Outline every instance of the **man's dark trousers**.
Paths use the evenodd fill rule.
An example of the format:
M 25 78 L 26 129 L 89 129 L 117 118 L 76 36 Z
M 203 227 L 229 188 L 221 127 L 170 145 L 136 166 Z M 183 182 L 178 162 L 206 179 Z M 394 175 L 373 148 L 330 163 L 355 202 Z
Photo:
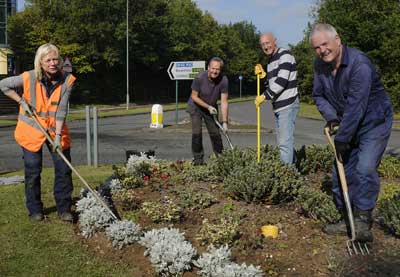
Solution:
M 219 129 L 211 115 L 197 109 L 192 108 L 189 112 L 191 116 L 192 126 L 192 151 L 194 159 L 194 164 L 202 164 L 204 161 L 204 152 L 202 140 L 202 122 L 204 119 L 204 122 L 208 131 L 214 153 L 218 155 L 218 154 L 222 153 L 223 147 L 222 139 L 220 133 Z

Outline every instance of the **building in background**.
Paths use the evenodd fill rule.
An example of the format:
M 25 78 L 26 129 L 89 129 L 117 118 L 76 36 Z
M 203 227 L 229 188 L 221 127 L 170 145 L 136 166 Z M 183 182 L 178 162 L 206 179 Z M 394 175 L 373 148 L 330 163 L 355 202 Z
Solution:
M 15 74 L 15 59 L 12 51 L 9 46 L 8 38 L 7 33 L 7 24 L 8 18 L 16 13 L 16 6 L 17 0 L 0 0 L 0 79 L 5 77 L 10 76 Z M 13 112 L 17 110 L 17 106 L 14 101 L 13 101 L 7 97 L 2 93 L 0 93 L 0 114 L 8 113 L 9 112 Z

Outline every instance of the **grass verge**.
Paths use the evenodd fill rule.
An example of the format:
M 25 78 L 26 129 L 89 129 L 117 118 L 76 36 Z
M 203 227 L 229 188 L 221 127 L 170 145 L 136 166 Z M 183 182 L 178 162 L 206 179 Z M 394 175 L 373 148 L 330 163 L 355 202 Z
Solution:
M 55 203 L 53 199 L 53 169 L 44 169 L 42 175 L 42 200 L 46 209 L 47 217 L 45 221 L 36 223 L 29 220 L 25 206 L 24 184 L 0 186 L 0 243 L 2 251 L 0 257 L 0 276 L 103 276 L 133 276 L 130 268 L 121 263 L 91 256 L 86 252 L 74 230 L 74 225 L 60 221 L 55 210 Z M 77 167 L 77 169 L 86 180 L 93 187 L 113 173 L 110 166 L 96 168 L 90 167 Z M 74 175 L 74 196 L 78 197 L 82 186 L 78 178 Z M 22 172 L 15 172 L 6 175 L 22 175 Z

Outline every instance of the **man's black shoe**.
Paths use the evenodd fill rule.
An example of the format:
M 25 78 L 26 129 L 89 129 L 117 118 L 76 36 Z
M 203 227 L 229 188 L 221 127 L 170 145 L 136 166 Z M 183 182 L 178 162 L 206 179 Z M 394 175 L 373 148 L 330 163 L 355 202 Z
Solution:
M 44 217 L 43 213 L 37 213 L 30 215 L 30 219 L 33 221 L 41 221 L 45 218 Z
M 356 240 L 362 242 L 372 242 L 373 240 L 373 235 L 371 231 L 372 225 L 372 210 L 363 211 L 361 210 L 355 209 L 355 217 L 354 222 L 355 226 Z
M 342 220 L 336 223 L 327 225 L 323 228 L 323 232 L 329 235 L 344 235 L 348 234 L 348 227 L 345 220 L 343 218 Z

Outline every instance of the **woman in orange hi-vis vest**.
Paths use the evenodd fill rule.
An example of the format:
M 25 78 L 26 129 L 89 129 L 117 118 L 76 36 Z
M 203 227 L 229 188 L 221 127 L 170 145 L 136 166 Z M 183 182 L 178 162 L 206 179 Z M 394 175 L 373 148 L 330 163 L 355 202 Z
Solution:
M 54 186 L 54 193 L 58 214 L 61 220 L 68 221 L 73 221 L 73 216 L 71 212 L 73 186 L 72 181 L 71 170 L 61 157 L 57 154 L 56 149 L 61 149 L 65 157 L 70 161 L 70 137 L 68 128 L 65 122 L 69 99 L 75 78 L 72 74 L 67 73 L 62 70 L 62 59 L 58 48 L 51 44 L 43 44 L 37 50 L 34 63 L 34 70 L 24 72 L 20 75 L 6 78 L 0 81 L 0 88 L 6 95 L 20 104 L 18 122 L 15 131 L 15 138 L 18 144 L 22 147 L 25 173 L 25 188 L 26 204 L 31 220 L 40 221 L 44 219 L 43 204 L 41 200 L 41 180 L 40 176 L 42 168 L 42 148 L 44 143 L 50 151 L 53 160 L 55 173 Z M 38 120 L 50 135 L 54 142 L 53 147 L 48 141 L 32 117 L 36 115 Z M 21 96 L 15 91 L 21 87 L 23 91 Z

